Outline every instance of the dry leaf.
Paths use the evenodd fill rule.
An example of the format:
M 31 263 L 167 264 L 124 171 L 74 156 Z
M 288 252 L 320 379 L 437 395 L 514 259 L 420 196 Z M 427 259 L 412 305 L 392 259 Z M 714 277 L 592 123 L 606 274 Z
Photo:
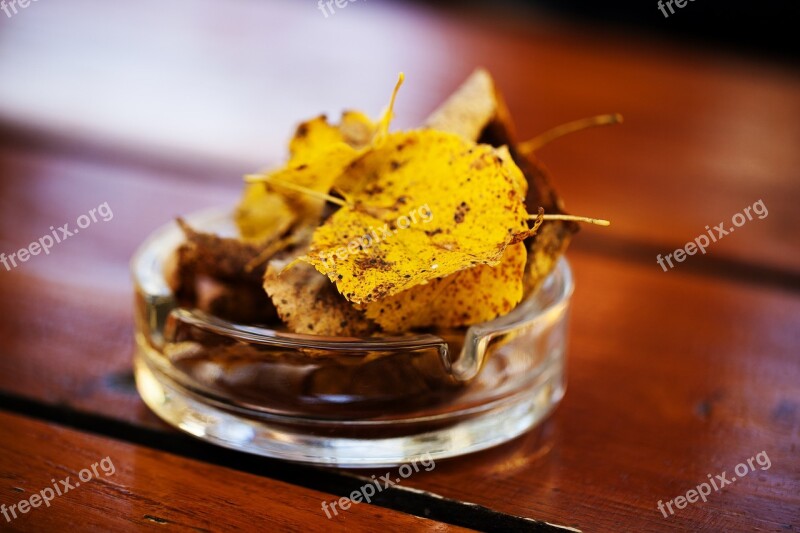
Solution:
M 542 206 L 547 214 L 565 214 L 563 203 L 553 187 L 545 169 L 533 154 L 527 155 L 520 154 L 513 148 L 516 144 L 512 120 L 504 101 L 491 76 L 484 69 L 478 69 L 425 121 L 428 127 L 457 133 L 469 139 L 501 147 L 506 146 L 511 147 L 508 153 L 522 170 L 528 185 L 526 204 L 531 210 Z M 572 236 L 580 228 L 576 222 L 548 221 L 543 223 L 534 237 L 528 241 L 528 265 L 526 269 L 525 282 L 526 293 L 535 289 L 550 273 L 568 246 Z
M 258 256 L 262 247 L 253 243 L 245 242 L 239 239 L 215 235 L 198 231 L 190 226 L 180 217 L 177 221 L 185 235 L 187 240 L 181 247 L 184 251 L 183 263 L 192 263 L 192 269 L 195 273 L 208 275 L 218 279 L 232 281 L 260 281 L 261 272 L 254 272 L 246 267 L 254 258 Z
M 328 193 L 335 182 L 349 164 L 376 144 L 383 142 L 391 120 L 395 98 L 404 78 L 401 74 L 393 91 L 389 105 L 377 123 L 373 123 L 365 114 L 357 111 L 344 111 L 339 125 L 330 125 L 324 115 L 299 124 L 290 143 L 290 158 L 286 165 L 275 171 L 263 173 L 261 177 L 267 185 L 272 179 L 272 185 L 266 187 L 261 183 L 251 184 L 237 210 L 236 220 L 243 235 L 249 239 L 269 238 L 282 232 L 285 228 L 301 224 L 317 224 L 325 204 L 323 200 L 275 185 L 281 183 L 296 186 L 320 193 Z M 280 187 L 276 192 L 272 187 Z
M 425 122 L 425 126 L 432 129 L 458 134 L 469 140 L 500 146 L 504 144 L 513 145 L 514 130 L 507 107 L 490 74 L 485 69 L 476 69 L 444 103 L 431 114 Z
M 270 192 L 264 184 L 260 183 L 247 184 L 244 194 L 236 210 L 235 219 L 241 235 L 244 240 L 253 243 L 259 243 L 284 233 L 292 226 L 296 217 L 289 202 L 283 197 Z
M 339 127 L 328 124 L 324 116 L 303 123 L 298 127 L 290 145 L 291 160 L 283 167 L 265 175 L 319 192 L 328 193 L 335 179 L 358 153 L 356 149 L 345 142 L 345 137 Z M 302 223 L 316 223 L 324 205 L 322 200 L 295 192 L 282 189 L 276 191 L 265 182 L 248 184 L 236 213 L 236 221 L 241 233 L 246 239 L 256 241 L 267 239 L 284 232 L 288 229 Z M 361 115 L 350 113 L 351 117 Z M 349 118 L 351 124 L 356 119 Z
M 186 237 L 186 241 L 176 250 L 168 264 L 168 270 L 165 275 L 180 305 L 197 308 L 228 320 L 255 323 L 267 323 L 277 319 L 277 314 L 270 301 L 260 289 L 262 272 L 246 267 L 260 252 L 260 247 L 240 240 L 200 232 L 192 228 L 182 219 L 177 220 Z
M 396 333 L 424 327 L 436 327 L 443 328 L 464 326 L 484 322 L 508 313 L 521 301 L 523 294 L 523 275 L 527 257 L 525 243 L 517 243 L 507 247 L 499 264 L 495 266 L 479 265 L 407 290 L 374 303 L 364 304 L 367 317 L 373 320 L 387 332 Z
M 263 286 L 276 308 L 281 319 L 292 332 L 330 336 L 348 336 L 357 337 L 370 336 L 377 328 L 364 315 L 361 311 L 357 310 L 338 293 L 335 287 L 327 278 L 306 263 L 296 263 L 289 268 L 284 268 L 290 263 L 289 259 L 280 260 L 274 259 L 268 264 L 264 279 Z
M 338 125 L 329 124 L 326 116 L 322 115 L 302 123 L 297 127 L 294 135 L 289 144 L 290 158 L 290 165 L 297 165 L 305 163 L 320 156 L 320 151 L 337 143 L 344 143 L 356 149 L 360 149 L 370 144 L 375 133 L 377 125 L 364 113 L 357 111 L 344 111 Z
M 345 192 L 354 204 L 340 209 L 315 231 L 309 251 L 303 259 L 328 276 L 348 300 L 357 303 L 376 301 L 429 281 L 481 264 L 495 265 L 500 261 L 506 246 L 528 235 L 527 213 L 523 201 L 523 185 L 517 176 L 519 169 L 492 147 L 469 142 L 457 135 L 428 130 L 389 134 L 384 144 L 364 155 L 351 165 L 346 175 L 350 188 Z M 433 217 L 424 224 L 413 224 L 407 229 L 396 228 L 398 218 L 419 206 L 427 206 Z M 347 250 L 348 243 L 373 235 L 369 248 L 361 251 Z
M 540 227 L 534 237 L 527 241 L 528 251 L 528 263 L 526 267 L 524 282 L 526 293 L 534 291 L 554 269 L 558 261 L 565 252 L 574 234 L 578 232 L 579 224 L 569 221 L 545 221 Z M 545 212 L 552 214 L 564 214 L 563 202 L 552 186 L 547 172 L 543 165 L 532 154 L 523 156 L 517 155 L 516 160 L 526 177 L 529 184 L 527 199 L 527 205 L 544 207 Z

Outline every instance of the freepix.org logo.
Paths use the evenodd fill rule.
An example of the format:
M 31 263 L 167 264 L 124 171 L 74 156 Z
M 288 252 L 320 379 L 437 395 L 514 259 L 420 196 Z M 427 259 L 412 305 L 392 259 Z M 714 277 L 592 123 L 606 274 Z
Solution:
M 76 480 L 69 476 L 61 480 L 51 479 L 52 487 L 47 487 L 14 504 L 8 505 L 4 503 L 0 506 L 0 512 L 8 524 L 9 523 L 34 509 L 43 506 L 49 508 L 54 499 L 80 487 L 82 483 L 87 483 L 94 479 L 100 478 L 100 471 L 107 477 L 115 474 L 116 468 L 109 456 L 96 463 L 79 471 Z
M 359 0 L 319 0 L 317 8 L 321 11 L 325 18 L 329 18 L 329 12 L 331 16 L 336 13 L 335 8 L 342 9 L 346 7 L 351 3 L 358 1 Z
M 80 215 L 76 221 L 77 228 L 71 227 L 69 222 L 58 227 L 50 226 L 50 233 L 42 236 L 37 240 L 32 242 L 27 246 L 11 253 L 0 253 L 0 263 L 9 271 L 28 261 L 31 257 L 43 253 L 48 256 L 54 246 L 61 243 L 79 233 L 81 229 L 85 229 L 98 221 L 107 222 L 113 219 L 114 215 L 108 203 L 104 202 L 97 207 L 92 209 L 86 214 Z
M 0 0 L 0 9 L 5 13 L 8 18 L 10 18 L 18 13 L 20 9 L 26 9 L 33 2 L 35 2 L 39 0 Z

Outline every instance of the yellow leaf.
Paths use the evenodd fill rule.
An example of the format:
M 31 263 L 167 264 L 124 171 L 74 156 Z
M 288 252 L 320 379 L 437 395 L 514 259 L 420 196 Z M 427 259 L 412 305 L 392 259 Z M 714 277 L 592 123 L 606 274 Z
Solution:
M 340 126 L 330 125 L 324 115 L 303 123 L 298 127 L 290 145 L 291 158 L 287 164 L 279 169 L 265 174 L 267 178 L 272 177 L 318 191 L 327 193 L 336 177 L 357 154 L 356 149 L 348 144 L 348 140 L 356 142 L 355 133 L 345 135 L 344 131 L 357 132 L 359 123 L 365 129 L 374 130 L 374 125 L 362 113 L 350 112 L 344 114 Z M 265 181 L 248 184 L 236 212 L 236 221 L 243 238 L 252 241 L 265 240 L 281 234 L 299 222 L 317 217 L 324 206 L 323 201 L 290 191 L 272 189 Z
M 481 68 L 470 75 L 454 93 L 426 119 L 426 127 L 460 134 L 466 138 L 496 145 L 515 145 L 515 129 L 506 105 L 490 74 Z M 525 277 L 526 293 L 535 290 L 552 270 L 566 249 L 573 234 L 579 230 L 577 223 L 560 221 L 545 221 L 535 236 L 528 241 L 528 264 Z M 517 145 L 514 150 L 515 161 L 524 174 L 523 178 L 528 184 L 527 204 L 529 208 L 543 207 L 548 214 L 560 214 L 565 212 L 561 199 L 555 191 L 545 170 L 531 151 L 520 151 Z
M 525 243 L 516 243 L 507 247 L 501 261 L 497 266 L 479 265 L 407 290 L 374 303 L 364 304 L 366 315 L 390 334 L 425 327 L 458 327 L 484 322 L 508 313 L 521 301 L 523 293 L 522 280 L 527 257 Z
M 287 189 L 278 185 L 282 182 L 320 193 L 328 193 L 337 178 L 358 155 L 358 151 L 343 142 L 338 142 L 324 149 L 324 156 L 309 159 L 307 163 L 292 167 L 286 167 L 269 174 L 268 178 L 262 185 L 266 185 L 271 195 L 281 197 L 290 205 L 296 220 L 316 224 L 325 204 L 323 199 L 310 196 L 306 194 Z
M 246 242 L 262 242 L 286 232 L 295 220 L 295 214 L 286 199 L 268 191 L 264 183 L 254 183 L 246 186 L 243 197 L 236 210 L 235 219 L 241 235 Z
M 287 166 L 291 167 L 303 164 L 324 155 L 326 150 L 331 146 L 341 143 L 348 145 L 356 149 L 360 149 L 366 146 L 371 142 L 376 130 L 376 126 L 368 116 L 358 111 L 347 111 L 343 112 L 339 125 L 333 125 L 328 122 L 326 116 L 322 115 L 302 123 L 297 128 L 294 135 L 289 144 L 290 158 Z
M 347 299 L 355 303 L 373 302 L 430 281 L 480 264 L 497 265 L 506 247 L 528 235 L 527 215 L 524 204 L 525 185 L 518 178 L 519 170 L 507 156 L 490 146 L 475 144 L 457 135 L 429 130 L 388 134 L 381 148 L 374 148 L 354 162 L 348 169 L 342 182 L 353 205 L 342 207 L 314 232 L 310 249 L 304 259 L 330 278 Z M 427 220 L 414 223 L 412 216 L 421 205 L 431 213 Z
M 286 165 L 275 171 L 249 176 L 252 180 L 260 178 L 268 184 L 271 178 L 322 193 L 327 193 L 349 164 L 385 137 L 391 120 L 396 95 L 404 78 L 401 72 L 391 97 L 390 103 L 377 124 L 372 122 L 365 114 L 357 111 L 343 112 L 340 124 L 331 126 L 324 115 L 306 121 L 298 126 L 290 143 L 290 158 Z M 249 186 L 237 210 L 236 221 L 244 238 L 255 240 L 272 237 L 299 223 L 316 223 L 324 207 L 323 200 L 283 189 L 264 188 L 263 184 L 255 183 Z

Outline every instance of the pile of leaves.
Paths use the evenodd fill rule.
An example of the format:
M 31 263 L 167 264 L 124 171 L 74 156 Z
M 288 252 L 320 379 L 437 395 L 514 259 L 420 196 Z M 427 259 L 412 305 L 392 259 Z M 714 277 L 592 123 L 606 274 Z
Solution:
M 389 132 L 389 127 L 402 74 L 386 111 L 376 122 L 357 110 L 344 112 L 337 125 L 320 116 L 299 124 L 289 144 L 289 159 L 282 167 L 251 175 L 235 214 L 239 236 L 225 237 L 198 232 L 180 220 L 187 241 L 177 250 L 170 274 L 171 284 L 182 304 L 197 307 L 230 320 L 274 326 L 279 321 L 291 332 L 329 336 L 361 337 L 438 328 L 456 328 L 483 322 L 508 313 L 550 273 L 579 227 L 573 220 L 549 220 L 548 216 L 564 214 L 562 202 L 552 187 L 546 171 L 525 143 L 517 144 L 510 115 L 488 72 L 478 70 L 416 130 Z M 424 223 L 399 225 L 414 211 L 425 217 Z

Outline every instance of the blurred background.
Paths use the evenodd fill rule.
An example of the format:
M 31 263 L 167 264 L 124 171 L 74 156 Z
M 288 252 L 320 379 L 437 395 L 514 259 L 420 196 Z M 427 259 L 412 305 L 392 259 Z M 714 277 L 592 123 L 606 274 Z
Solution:
M 800 14 L 800 3 L 790 0 L 773 0 L 757 3 L 740 0 L 687 0 L 683 9 L 673 5 L 674 15 L 667 6 L 663 11 L 659 9 L 657 0 L 640 1 L 628 0 L 601 1 L 583 0 L 502 0 L 491 3 L 519 16 L 529 17 L 544 13 L 592 26 L 639 35 L 649 35 L 752 56 L 764 60 L 784 60 L 789 62 L 798 60 L 796 23 Z M 469 4 L 479 9 L 483 2 L 448 2 L 452 6 Z

